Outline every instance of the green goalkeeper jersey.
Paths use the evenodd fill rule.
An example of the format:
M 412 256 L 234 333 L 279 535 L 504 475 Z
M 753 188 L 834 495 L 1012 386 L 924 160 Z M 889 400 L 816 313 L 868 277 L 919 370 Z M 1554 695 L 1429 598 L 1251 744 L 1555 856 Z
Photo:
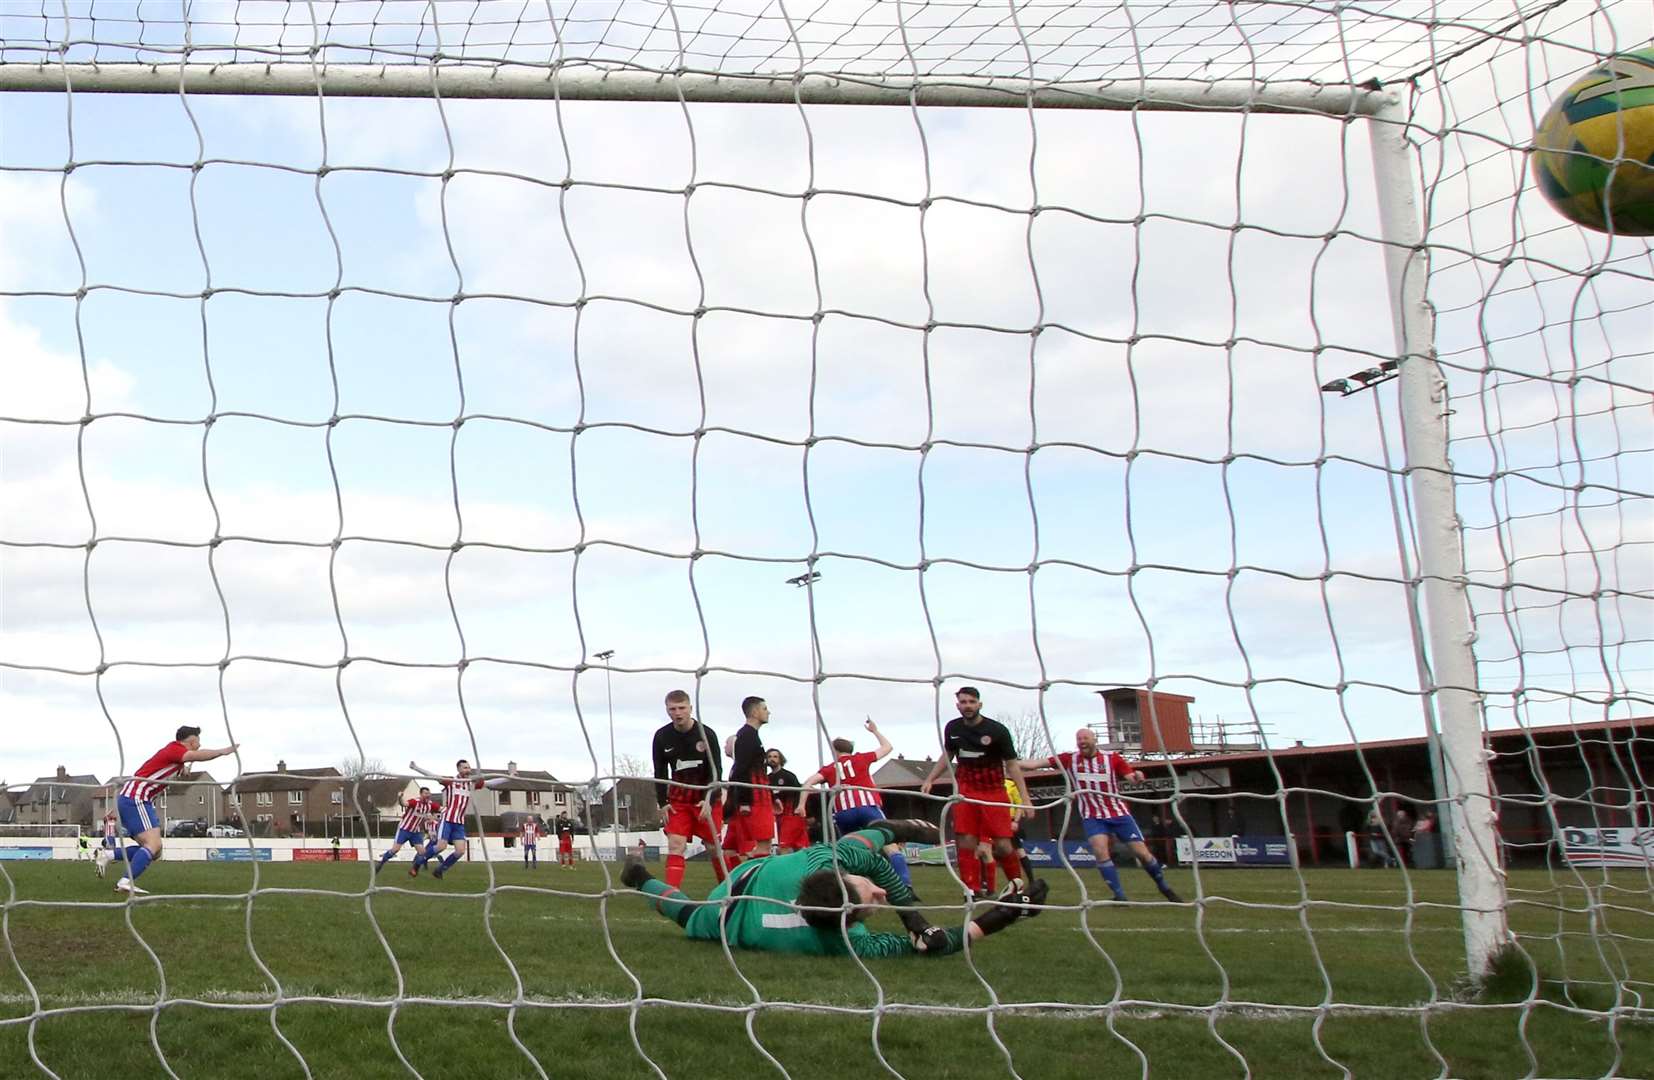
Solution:
M 860 922 L 826 931 L 811 927 L 794 907 L 802 881 L 814 872 L 836 867 L 843 873 L 865 876 L 887 892 L 890 904 L 913 904 L 914 897 L 879 849 L 886 839 L 880 832 L 870 830 L 846 836 L 833 845 L 818 844 L 791 854 L 762 858 L 736 868 L 691 915 L 684 929 L 688 937 L 715 941 L 726 935 L 731 947 L 813 955 L 845 955 L 851 951 L 865 959 L 917 954 L 907 933 L 873 932 Z M 729 901 L 733 888 L 739 895 Z

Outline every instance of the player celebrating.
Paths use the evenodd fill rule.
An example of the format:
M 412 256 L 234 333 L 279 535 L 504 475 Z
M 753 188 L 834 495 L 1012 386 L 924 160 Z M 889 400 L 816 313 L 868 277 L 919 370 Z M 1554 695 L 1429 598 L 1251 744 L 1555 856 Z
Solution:
M 821 784 L 833 787 L 832 818 L 835 830 L 841 837 L 865 828 L 885 819 L 881 795 L 871 776 L 870 766 L 890 754 L 893 747 L 869 716 L 863 727 L 878 739 L 878 750 L 855 753 L 853 741 L 836 737 L 831 744 L 838 757 L 803 781 L 805 792 Z M 884 852 L 899 877 L 911 886 L 911 876 L 902 847 L 893 846 Z
M 538 865 L 537 846 L 537 841 L 539 833 L 539 823 L 533 816 L 523 819 L 520 829 L 520 840 L 523 852 L 523 861 L 525 869 L 531 868 L 530 860 L 532 855 L 532 868 L 536 870 Z
M 559 866 L 568 869 L 574 869 L 576 864 L 574 846 L 574 836 L 572 823 L 565 818 L 558 823 L 558 850 Z
M 474 791 L 488 785 L 465 758 L 456 761 L 456 776 L 442 777 L 422 769 L 413 761 L 408 767 L 414 772 L 441 782 L 443 789 L 441 823 L 436 834 L 415 857 L 409 872 L 409 877 L 416 877 L 427 862 L 441 855 L 445 849 L 452 848 L 452 852 L 439 862 L 431 874 L 438 879 L 460 859 L 468 853 L 469 847 L 465 824 L 466 817 Z
M 1028 761 L 1026 765 L 1061 769 L 1070 784 L 1088 841 L 1098 861 L 1096 866 L 1116 901 L 1126 901 L 1118 871 L 1111 857 L 1111 843 L 1117 840 L 1127 845 L 1165 898 L 1174 903 L 1182 903 L 1181 897 L 1166 883 L 1163 865 L 1150 853 L 1139 828 L 1119 792 L 1120 781 L 1141 782 L 1145 775 L 1139 770 L 1134 770 L 1119 753 L 1099 753 L 1095 731 L 1082 727 L 1076 733 L 1077 752 L 1066 751 L 1039 761 Z
M 136 885 L 136 880 L 162 852 L 162 835 L 159 818 L 152 801 L 156 794 L 163 791 L 168 781 L 183 772 L 186 764 L 214 759 L 234 753 L 239 744 L 211 750 L 201 750 L 200 727 L 182 726 L 177 729 L 174 740 L 159 750 L 141 765 L 121 789 L 117 798 L 117 810 L 121 824 L 136 843 L 123 850 L 102 848 L 97 854 L 100 876 L 113 858 L 123 858 L 128 864 L 128 875 L 121 878 L 115 886 L 117 891 L 141 894 L 147 892 Z
M 767 779 L 774 796 L 773 810 L 776 824 L 777 846 L 781 854 L 788 854 L 809 846 L 807 825 L 799 809 L 801 784 L 797 776 L 785 767 L 787 758 L 779 749 L 770 748 L 766 753 Z
M 992 855 L 1006 875 L 1008 889 L 1020 893 L 1020 868 L 1011 841 L 1011 817 L 1004 784 L 1008 773 L 1026 803 L 1031 803 L 1010 731 L 1003 724 L 981 714 L 980 693 L 974 686 L 963 686 L 955 693 L 959 716 L 948 722 L 943 731 L 943 753 L 920 789 L 926 796 L 951 761 L 955 763 L 956 793 L 962 800 L 953 808 L 959 875 L 967 891 L 980 898 L 983 894 L 983 857 L 977 846 L 979 840 L 992 841 Z
M 438 812 L 438 807 L 428 786 L 421 785 L 417 796 L 407 800 L 391 847 L 381 856 L 374 869 L 375 876 L 406 844 L 412 844 L 417 852 L 425 843 L 425 835 L 429 822 Z
M 729 807 L 723 844 L 727 863 L 732 867 L 743 859 L 770 855 L 776 837 L 772 798 L 768 790 L 768 776 L 765 766 L 766 756 L 759 731 L 769 720 L 770 711 L 764 699 L 750 695 L 742 701 L 744 724 L 732 739 Z
M 1046 894 L 1046 882 L 1034 881 L 1026 893 L 1007 897 L 963 928 L 933 927 L 917 908 L 919 899 L 897 875 L 880 850 L 909 840 L 936 843 L 937 829 L 925 821 L 881 821 L 869 828 L 846 836 L 833 845 L 817 844 L 792 854 L 757 860 L 733 870 L 703 903 L 692 901 L 677 889 L 652 878 L 639 857 L 628 858 L 621 882 L 648 895 L 650 906 L 682 927 L 690 940 L 727 941 L 731 947 L 816 956 L 854 955 L 864 958 L 922 955 L 941 956 L 961 951 L 967 936 L 973 943 L 1025 916 L 1037 915 Z M 887 903 L 895 908 L 907 933 L 875 933 L 866 928 L 865 918 Z
M 716 880 L 723 881 L 727 872 L 716 837 L 724 822 L 718 792 L 710 790 L 721 772 L 721 758 L 715 733 L 693 716 L 690 695 L 679 688 L 666 694 L 665 706 L 669 721 L 654 733 L 652 751 L 657 801 L 663 813 L 667 841 L 666 884 L 674 889 L 681 885 L 686 867 L 685 851 L 690 837 L 698 837 L 706 844 Z

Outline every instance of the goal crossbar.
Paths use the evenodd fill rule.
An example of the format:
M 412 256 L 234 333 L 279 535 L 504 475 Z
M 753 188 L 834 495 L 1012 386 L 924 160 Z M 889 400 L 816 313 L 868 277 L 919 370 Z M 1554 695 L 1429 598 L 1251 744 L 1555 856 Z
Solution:
M 579 64 L 538 66 L 416 65 L 310 65 L 289 63 L 183 64 L 69 64 L 42 62 L 0 64 L 0 92 L 176 93 L 274 96 L 415 97 L 587 100 L 897 106 L 1247 111 L 1355 116 L 1377 115 L 1392 99 L 1392 94 L 1376 87 L 1298 82 L 1160 80 L 1046 81 L 999 77 L 891 78 L 839 74 L 739 75 L 689 70 L 616 69 Z

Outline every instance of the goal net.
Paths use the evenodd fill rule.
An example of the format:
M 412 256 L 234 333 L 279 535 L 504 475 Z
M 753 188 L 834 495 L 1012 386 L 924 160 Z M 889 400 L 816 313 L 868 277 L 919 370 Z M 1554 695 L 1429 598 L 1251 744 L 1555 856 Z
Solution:
M 488 0 L 51 0 L 0 7 L 0 671 L 8 740 L 0 821 L 38 814 L 28 777 L 74 774 L 80 829 L 97 837 L 116 788 L 183 724 L 236 753 L 190 766 L 189 816 L 215 827 L 167 843 L 136 896 L 0 831 L 0 1073 L 157 1075 L 440 1075 L 463 1066 L 511 1076 L 896 1075 L 1254 1075 L 1645 1075 L 1654 1056 L 1654 366 L 1654 258 L 1647 238 L 1585 230 L 1558 216 L 1529 179 L 1535 123 L 1573 79 L 1654 34 L 1646 2 L 1128 2 Z M 807 780 L 842 738 L 894 748 L 875 768 L 887 814 L 942 822 L 948 843 L 907 852 L 929 918 L 957 928 L 989 908 L 966 896 L 954 770 L 936 762 L 962 686 L 1012 730 L 1035 804 L 1021 831 L 1047 909 L 949 957 L 898 960 L 782 955 L 690 940 L 619 881 L 614 847 L 663 843 L 650 750 L 667 691 L 683 688 L 720 743 L 755 695 L 772 711 L 761 738 Z M 380 859 L 407 798 L 463 757 L 497 780 L 471 806 L 469 856 L 437 881 Z M 1090 841 L 1073 780 L 1045 762 L 1089 737 L 1145 774 L 1124 789 L 1144 847 Z M 551 854 L 562 821 L 586 858 L 566 872 Z M 527 818 L 550 828 L 537 866 L 518 845 Z M 713 869 L 695 858 L 683 889 L 704 897 Z M 1136 864 L 1163 864 L 1175 905 Z

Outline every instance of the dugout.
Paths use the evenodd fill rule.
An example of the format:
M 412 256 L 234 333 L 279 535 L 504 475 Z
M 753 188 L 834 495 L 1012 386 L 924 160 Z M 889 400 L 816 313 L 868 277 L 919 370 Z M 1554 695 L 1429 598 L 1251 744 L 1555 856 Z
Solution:
M 1426 739 L 1414 738 L 1158 758 L 1121 751 L 1147 774 L 1148 782 L 1127 795 L 1151 849 L 1163 860 L 1174 861 L 1176 836 L 1292 835 L 1301 866 L 1348 866 L 1347 832 L 1362 832 L 1376 804 L 1388 822 L 1400 805 L 1416 820 L 1432 807 L 1432 778 Z M 1654 716 L 1629 719 L 1495 731 L 1485 736 L 1498 806 L 1498 827 L 1509 865 L 1536 865 L 1557 858 L 1555 826 L 1621 827 L 1654 825 Z M 935 761 L 894 759 L 877 773 L 889 817 L 939 818 L 940 802 L 918 796 L 918 787 Z M 1030 840 L 1084 838 L 1078 820 L 1045 810 L 1023 827 Z M 1038 771 L 1027 777 L 1037 802 L 1059 801 L 1065 793 L 1061 777 L 1053 771 Z M 938 795 L 952 794 L 946 776 L 932 790 Z

